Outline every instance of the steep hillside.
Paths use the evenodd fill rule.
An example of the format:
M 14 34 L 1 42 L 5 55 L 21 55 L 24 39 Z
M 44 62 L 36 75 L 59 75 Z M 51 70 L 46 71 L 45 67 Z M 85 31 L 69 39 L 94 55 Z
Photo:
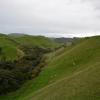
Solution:
M 98 36 L 99 37 L 94 37 L 83 39 L 77 42 L 78 43 L 66 49 L 59 55 L 51 57 L 51 61 L 49 60 L 48 64 L 45 66 L 39 76 L 33 80 L 32 80 L 28 82 L 19 90 L 14 93 L 9 94 L 5 96 L 0 96 L 0 99 L 3 100 L 81 100 L 99 100 L 100 98 L 100 82 L 99 78 L 100 74 L 100 37 Z
M 22 56 L 23 56 L 23 52 L 19 49 L 17 47 L 18 43 L 17 45 L 17 42 L 10 38 L 6 35 L 2 34 L 0 34 L 0 59 L 3 60 L 12 60 L 12 61 L 17 59 Z
M 53 62 L 49 65 L 48 66 L 48 73 L 50 73 L 49 71 L 52 70 L 53 70 L 52 74 L 48 74 L 50 75 L 48 79 L 49 85 L 41 89 L 33 94 L 31 98 L 31 95 L 29 99 L 29 96 L 28 99 L 33 100 L 70 100 L 99 100 L 100 98 L 100 82 L 99 78 L 100 74 L 100 44 L 100 37 L 93 37 L 93 38 L 81 40 L 83 41 L 77 45 L 67 52 L 61 56 L 59 57 Z M 47 68 L 43 74 L 42 75 L 44 76 L 39 76 L 45 78 L 44 74 L 45 72 L 46 74 Z M 59 81 L 58 79 L 59 77 Z M 58 81 L 55 81 L 56 80 Z
M 87 65 L 87 68 L 84 69 L 76 72 L 71 75 L 61 79 L 58 81 L 47 86 L 48 87 L 43 88 L 39 91 L 35 92 L 33 96 L 27 98 L 30 100 L 100 100 L 100 78 L 99 80 L 100 72 L 100 62 L 96 62 L 95 64 L 93 63 L 90 64 L 92 65 Z M 25 100 L 27 100 L 26 98 Z

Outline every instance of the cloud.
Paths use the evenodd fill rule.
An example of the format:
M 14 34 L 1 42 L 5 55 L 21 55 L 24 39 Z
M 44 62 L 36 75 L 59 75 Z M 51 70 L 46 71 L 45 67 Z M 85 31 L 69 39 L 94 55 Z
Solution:
M 63 0 L 0 0 L 0 32 L 8 33 L 17 32 L 35 34 L 43 34 L 47 35 L 52 36 L 52 34 L 60 36 L 65 36 L 65 35 L 67 36 L 71 34 L 76 35 L 86 35 L 96 33 L 98 34 L 100 31 L 100 19 L 97 17 L 99 17 L 99 0 Z M 98 10 L 96 10 L 97 8 Z

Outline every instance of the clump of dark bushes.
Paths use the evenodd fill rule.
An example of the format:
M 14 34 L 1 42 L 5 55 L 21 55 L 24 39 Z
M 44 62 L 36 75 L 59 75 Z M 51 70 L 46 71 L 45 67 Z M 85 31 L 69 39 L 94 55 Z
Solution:
M 21 87 L 21 86 L 24 82 L 33 78 L 37 76 L 41 70 L 41 66 L 39 65 L 38 67 L 38 64 L 40 64 L 42 57 L 44 53 L 48 52 L 50 51 L 42 48 L 34 47 L 30 47 L 22 46 L 21 50 L 22 49 L 25 53 L 25 56 L 22 58 L 16 61 L 11 62 L 13 61 L 0 61 L 0 94 L 7 94 L 9 92 L 14 91 L 20 87 Z

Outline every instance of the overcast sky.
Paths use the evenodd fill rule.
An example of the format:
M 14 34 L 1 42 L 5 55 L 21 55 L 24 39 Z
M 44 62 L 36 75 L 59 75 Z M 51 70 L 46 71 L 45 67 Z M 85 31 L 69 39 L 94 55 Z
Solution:
M 79 36 L 96 35 L 94 34 L 100 35 L 100 0 L 0 0 L 0 32 L 5 33 L 27 33 L 35 35 L 40 35 L 38 34 L 49 36 L 58 36 L 56 37 L 63 36 L 68 36 L 70 37 L 75 36 Z

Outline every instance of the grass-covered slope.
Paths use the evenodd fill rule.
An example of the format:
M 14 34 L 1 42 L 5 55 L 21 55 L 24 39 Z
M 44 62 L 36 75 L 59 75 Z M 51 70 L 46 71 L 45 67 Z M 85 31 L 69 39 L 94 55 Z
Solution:
M 100 100 L 100 82 L 99 78 L 100 74 L 100 37 L 92 37 L 94 38 L 86 39 L 85 39 L 80 43 L 64 54 L 56 59 L 55 61 L 51 63 L 42 75 L 39 77 L 45 78 L 46 74 L 45 77 L 43 74 L 47 72 L 47 70 L 48 68 L 48 73 L 53 73 L 51 74 L 47 74 L 50 75 L 48 79 L 50 84 L 47 86 L 41 89 L 35 93 L 31 96 L 26 98 L 27 100 L 27 98 L 31 100 Z M 51 82 L 54 81 L 57 79 L 57 81 L 55 82 Z M 53 72 L 49 72 L 51 70 L 53 70 Z M 59 77 L 59 81 L 58 79 Z
M 99 80 L 100 74 L 100 62 L 96 62 L 98 63 L 90 63 L 93 65 L 87 65 L 87 68 L 84 69 L 76 72 L 74 73 L 68 77 L 68 76 L 54 83 L 53 83 L 50 85 L 42 89 L 29 98 L 27 99 L 32 100 L 100 100 L 100 78 Z
M 56 48 L 60 45 L 59 44 L 48 38 L 41 36 L 37 36 L 23 35 L 18 37 L 14 36 L 7 35 L 1 34 L 0 35 L 0 60 L 3 59 L 4 59 L 12 61 L 20 58 L 20 57 L 24 56 L 24 54 L 22 50 L 21 49 L 23 45 L 27 47 L 37 47 L 47 49 L 51 49 Z
M 32 46 L 36 46 L 42 48 L 51 48 L 49 49 L 55 48 L 59 46 L 59 44 L 55 42 L 55 41 L 50 39 L 46 37 L 40 36 L 35 36 L 26 35 L 19 37 L 15 37 L 14 39 L 19 43 L 22 45 Z
M 11 60 L 12 61 L 17 59 L 22 56 L 23 56 L 23 52 L 19 49 L 17 47 L 18 44 L 12 39 L 7 36 L 8 35 L 0 34 L 0 60 L 4 60 L 2 59 L 7 60 Z
M 100 72 L 100 38 L 99 36 L 97 37 L 93 37 L 81 40 L 76 44 L 68 49 L 64 50 L 60 55 L 53 56 L 53 58 L 51 58 L 51 62 L 49 59 L 49 62 L 43 69 L 39 76 L 33 80 L 32 80 L 28 82 L 20 89 L 14 93 L 9 94 L 5 96 L 0 96 L 0 100 L 100 100 L 100 78 L 99 80 Z

